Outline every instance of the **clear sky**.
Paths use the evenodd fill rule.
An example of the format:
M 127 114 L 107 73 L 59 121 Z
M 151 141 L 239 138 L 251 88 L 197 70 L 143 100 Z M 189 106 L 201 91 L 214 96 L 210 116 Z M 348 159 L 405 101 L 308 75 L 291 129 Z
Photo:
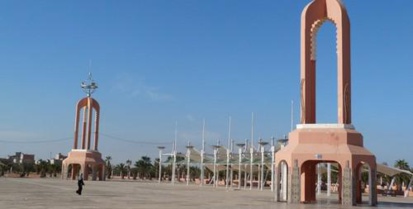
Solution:
M 169 153 L 175 136 L 175 123 L 178 128 L 178 151 L 184 151 L 188 140 L 199 149 L 201 145 L 202 119 L 206 121 L 206 142 L 209 148 L 219 140 L 226 145 L 228 137 L 228 117 L 232 118 L 231 137 L 237 143 L 251 138 L 251 116 L 254 112 L 254 140 L 261 138 L 267 142 L 272 137 L 281 138 L 290 131 L 291 100 L 294 101 L 294 124 L 299 120 L 300 23 L 301 11 L 310 0 L 265 0 L 257 1 L 221 0 L 199 1 L 185 0 L 131 1 L 1 1 L 0 9 L 0 158 L 18 151 L 35 154 L 37 159 L 45 159 L 60 152 L 66 154 L 72 149 L 75 109 L 75 103 L 84 96 L 80 86 L 90 70 L 100 87 L 93 96 L 102 105 L 99 149 L 103 156 L 111 155 L 115 162 L 135 161 L 145 154 L 154 159 L 158 155 L 157 145 L 164 145 Z M 353 124 L 364 136 L 364 145 L 376 155 L 377 161 L 392 164 L 399 159 L 405 159 L 412 165 L 413 130 L 412 126 L 413 104 L 413 0 L 382 1 L 372 0 L 345 0 L 351 23 L 352 108 Z M 327 21 L 319 31 L 317 54 L 317 120 L 321 123 L 333 123 L 337 121 L 335 27 Z

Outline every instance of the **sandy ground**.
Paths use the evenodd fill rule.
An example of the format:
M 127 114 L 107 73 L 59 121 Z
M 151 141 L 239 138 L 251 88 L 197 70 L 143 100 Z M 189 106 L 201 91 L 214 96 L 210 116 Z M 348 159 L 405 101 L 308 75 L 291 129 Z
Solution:
M 82 196 L 76 195 L 77 181 L 63 180 L 56 178 L 47 178 L 43 179 L 29 178 L 10 178 L 0 177 L 0 209 L 28 209 L 26 208 L 40 209 L 50 208 L 57 209 L 61 208 L 84 209 L 88 208 L 113 209 L 144 208 L 142 209 L 163 208 L 174 209 L 191 208 L 202 209 L 206 208 L 241 209 L 293 209 L 330 208 L 351 208 L 337 204 L 337 196 L 335 195 L 328 197 L 324 194 L 318 196 L 318 202 L 314 204 L 296 204 L 278 203 L 274 202 L 274 194 L 268 189 L 261 191 L 256 189 L 250 190 L 226 189 L 222 187 L 215 188 L 208 185 L 202 187 L 193 184 L 188 186 L 184 183 L 177 183 L 173 185 L 170 183 L 163 183 L 159 184 L 155 181 L 135 181 L 131 180 L 105 181 L 86 181 Z M 413 198 L 393 197 L 385 197 L 379 196 L 379 208 L 413 208 Z M 356 208 L 371 208 L 363 205 Z

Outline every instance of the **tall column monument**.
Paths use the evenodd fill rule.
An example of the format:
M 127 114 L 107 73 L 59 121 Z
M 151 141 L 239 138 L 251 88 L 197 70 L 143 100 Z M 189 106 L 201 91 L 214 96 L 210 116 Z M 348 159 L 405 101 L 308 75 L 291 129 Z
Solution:
M 337 166 L 338 174 L 338 201 L 344 205 L 355 205 L 362 202 L 362 188 L 361 173 L 366 166 L 369 171 L 369 205 L 376 205 L 377 201 L 376 186 L 376 160 L 374 155 L 363 146 L 363 137 L 361 133 L 357 132 L 351 122 L 351 98 L 350 43 L 350 21 L 346 10 L 341 0 L 314 0 L 304 8 L 301 18 L 301 124 L 298 124 L 296 129 L 289 134 L 289 144 L 283 149 L 276 153 L 275 160 L 277 182 L 283 182 L 275 185 L 275 197 L 277 201 L 286 201 L 292 203 L 307 203 L 316 202 L 316 167 L 318 163 L 332 163 Z M 320 124 L 316 122 L 316 39 L 317 31 L 325 21 L 331 21 L 336 27 L 336 33 L 338 90 L 337 94 L 338 102 L 338 122 L 331 124 Z M 281 165 L 288 165 L 287 173 L 281 171 Z M 287 191 L 282 191 L 281 185 L 287 185 Z M 286 194 L 288 198 L 282 198 Z
M 98 102 L 94 99 L 91 96 L 98 87 L 96 83 L 93 80 L 90 73 L 88 80 L 81 83 L 82 90 L 88 95 L 77 103 L 76 110 L 74 133 L 74 141 L 72 150 L 68 153 L 68 157 L 63 161 L 62 170 L 63 178 L 69 178 L 74 179 L 82 172 L 85 180 L 88 180 L 90 175 L 93 180 L 105 180 L 104 177 L 105 163 L 102 159 L 102 155 L 98 150 L 99 124 L 100 114 L 100 107 Z M 79 126 L 80 120 L 82 120 L 81 126 Z

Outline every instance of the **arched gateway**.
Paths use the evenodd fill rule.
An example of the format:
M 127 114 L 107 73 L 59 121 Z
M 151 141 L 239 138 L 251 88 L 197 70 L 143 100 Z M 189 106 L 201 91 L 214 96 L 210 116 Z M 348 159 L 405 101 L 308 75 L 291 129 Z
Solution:
M 281 174 L 280 162 L 284 162 L 288 166 L 287 179 L 284 183 L 278 174 L 274 182 L 282 182 L 281 185 L 276 183 L 276 201 L 285 201 L 284 196 L 289 203 L 307 203 L 316 201 L 316 164 L 321 163 L 338 163 L 338 198 L 340 203 L 344 205 L 355 205 L 362 202 L 361 181 L 361 165 L 367 164 L 369 168 L 369 205 L 377 205 L 376 182 L 376 163 L 375 156 L 363 147 L 363 138 L 361 133 L 357 132 L 351 122 L 351 85 L 350 62 L 350 24 L 346 9 L 340 0 L 314 0 L 303 9 L 301 20 L 301 124 L 297 124 L 297 129 L 289 133 L 289 145 L 275 154 L 276 173 Z M 337 29 L 338 111 L 338 122 L 334 124 L 316 124 L 316 55 L 316 37 L 317 31 L 324 21 L 332 21 Z M 288 185 L 287 194 L 281 194 L 283 183 Z
M 88 96 L 77 102 L 74 135 L 74 140 L 73 149 L 69 152 L 68 157 L 63 161 L 62 170 L 63 178 L 69 178 L 74 179 L 81 173 L 83 173 L 84 179 L 88 180 L 90 174 L 93 180 L 105 180 L 104 177 L 105 163 L 102 159 L 101 154 L 98 150 L 99 123 L 100 107 L 98 102 L 90 96 L 97 87 L 96 83 L 92 80 L 91 75 L 89 75 L 89 82 L 82 82 L 81 86 Z M 81 128 L 81 135 L 79 132 L 80 115 L 84 119 Z M 92 134 L 93 132 L 93 147 L 91 139 Z M 81 143 L 79 146 L 79 135 L 81 138 Z

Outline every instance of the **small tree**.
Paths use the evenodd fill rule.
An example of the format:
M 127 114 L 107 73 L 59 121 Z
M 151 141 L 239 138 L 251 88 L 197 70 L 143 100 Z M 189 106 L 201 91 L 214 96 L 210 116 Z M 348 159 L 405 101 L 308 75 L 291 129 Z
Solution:
M 112 166 L 110 160 L 111 162 L 112 158 L 111 156 L 106 156 L 105 160 L 106 164 L 106 174 L 108 179 L 112 178 L 111 177 L 112 171 Z
M 135 166 L 140 179 L 149 178 L 149 179 L 151 178 L 150 171 L 153 167 L 153 166 L 151 163 L 150 157 L 146 156 L 142 156 L 141 159 L 135 162 Z
M 403 183 L 406 185 L 409 183 L 410 178 L 408 174 L 404 173 L 400 173 L 395 176 L 395 181 L 398 186 L 397 185 L 399 192 L 400 190 L 401 192 Z M 400 169 L 409 171 L 410 169 L 408 162 L 403 159 L 400 159 L 396 161 L 394 165 L 395 167 Z

